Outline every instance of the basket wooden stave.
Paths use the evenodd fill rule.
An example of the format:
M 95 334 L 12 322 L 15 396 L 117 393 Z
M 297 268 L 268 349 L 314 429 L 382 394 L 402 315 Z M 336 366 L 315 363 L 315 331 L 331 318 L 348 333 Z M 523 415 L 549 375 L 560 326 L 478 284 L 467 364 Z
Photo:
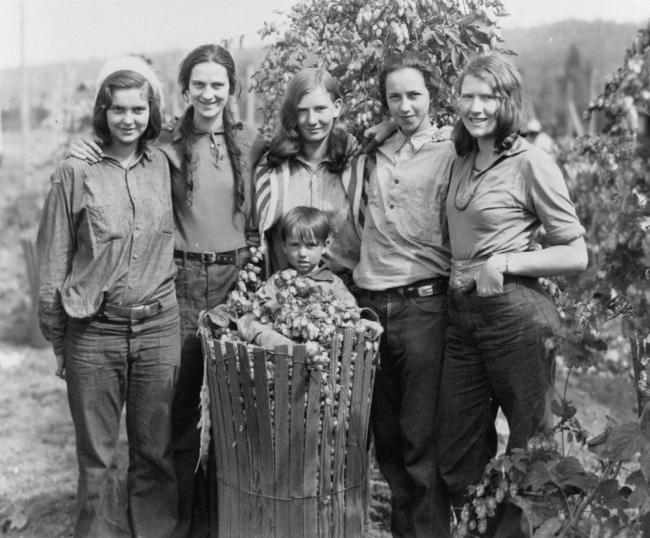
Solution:
M 285 346 L 279 346 L 273 351 L 274 365 L 271 384 L 267 379 L 267 350 L 242 345 L 214 340 L 209 329 L 203 326 L 200 331 L 207 363 L 207 373 L 218 484 L 218 535 L 236 538 L 343 537 L 364 535 L 365 488 L 367 477 L 367 438 L 376 353 L 367 336 L 356 336 L 352 328 L 334 336 L 330 354 L 330 364 L 338 366 L 340 389 L 337 407 L 321 404 L 324 386 L 322 371 L 306 369 L 305 345 L 295 345 L 290 357 Z M 335 393 L 337 376 L 333 373 L 325 377 L 331 395 Z

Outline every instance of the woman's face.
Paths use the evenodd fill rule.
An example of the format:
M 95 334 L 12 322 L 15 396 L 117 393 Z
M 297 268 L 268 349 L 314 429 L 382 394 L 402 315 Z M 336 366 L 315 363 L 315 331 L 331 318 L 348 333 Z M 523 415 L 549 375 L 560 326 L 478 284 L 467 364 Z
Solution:
M 220 64 L 213 62 L 203 62 L 195 65 L 191 71 L 187 94 L 188 98 L 194 109 L 194 118 L 198 127 L 205 128 L 216 127 L 222 120 L 222 113 L 229 97 L 230 87 L 227 69 Z
M 111 105 L 106 112 L 107 125 L 111 136 L 111 145 L 130 146 L 136 146 L 140 138 L 146 130 L 149 120 L 150 111 L 144 88 L 135 88 L 131 89 L 118 89 L 113 92 L 111 100 Z
M 423 75 L 419 70 L 409 67 L 396 70 L 389 73 L 386 78 L 386 99 L 391 117 L 397 122 L 400 129 L 405 135 L 409 136 L 430 126 L 429 116 L 430 94 L 426 86 Z
M 463 80 L 460 95 L 458 99 L 458 112 L 465 127 L 472 136 L 478 138 L 489 138 L 494 137 L 497 125 L 496 114 L 500 104 L 499 97 L 495 95 L 493 88 L 486 82 L 480 79 L 470 75 L 466 75 Z
M 335 119 L 340 115 L 342 104 L 340 99 L 333 100 L 329 93 L 323 88 L 319 86 L 313 90 L 303 95 L 297 106 L 297 128 L 303 143 L 312 144 L 317 144 L 327 139 L 332 129 Z

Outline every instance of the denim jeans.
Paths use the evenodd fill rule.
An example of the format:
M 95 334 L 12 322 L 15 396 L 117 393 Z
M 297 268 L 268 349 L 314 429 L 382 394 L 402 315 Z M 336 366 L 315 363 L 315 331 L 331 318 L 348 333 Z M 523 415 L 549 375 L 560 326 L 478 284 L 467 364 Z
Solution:
M 370 292 L 362 290 L 359 295 L 359 306 L 371 308 L 378 314 L 384 330 L 380 344 L 380 365 L 376 374 L 371 412 L 371 424 L 375 442 L 378 465 L 390 488 L 392 496 L 391 517 L 391 530 L 394 537 L 430 537 L 443 535 L 448 524 L 448 505 L 443 503 L 441 514 L 439 489 L 433 433 L 447 321 L 447 299 L 445 295 L 413 298 L 391 292 Z
M 160 313 L 143 321 L 112 321 L 102 317 L 70 320 L 65 340 L 66 377 L 69 404 L 75 429 L 79 472 L 77 500 L 78 508 L 74 534 L 75 538 L 117 537 L 126 536 L 159 538 L 171 536 L 177 517 L 177 491 L 171 445 L 171 409 L 180 351 L 179 340 L 178 307 L 175 303 Z M 129 450 L 129 462 L 127 478 L 128 518 L 126 510 L 119 503 L 116 451 L 121 413 L 125 404 Z
M 549 397 L 552 393 L 554 377 L 554 356 L 547 350 L 546 341 L 559 327 L 559 317 L 553 303 L 534 279 L 517 277 L 504 284 L 504 292 L 496 296 L 480 297 L 474 291 L 466 294 L 449 290 L 449 324 L 441 384 L 438 420 L 439 460 L 442 476 L 448 488 L 452 504 L 457 507 L 464 502 L 467 486 L 479 482 L 485 466 L 496 453 L 495 414 L 500 406 L 511 428 L 506 450 L 526 446 L 527 440 L 547 424 Z M 491 517 L 491 529 L 487 535 L 493 535 L 500 522 Z M 512 534 L 502 533 L 498 536 L 519 536 L 519 528 L 516 524 Z
M 180 367 L 173 407 L 173 440 L 175 468 L 179 486 L 179 523 L 174 536 L 178 538 L 208 536 L 210 527 L 217 521 L 209 522 L 216 517 L 216 496 L 215 472 L 206 476 L 201 468 L 197 469 L 199 453 L 200 433 L 197 427 L 199 416 L 200 389 L 203 381 L 203 358 L 200 338 L 196 335 L 199 313 L 223 303 L 237 278 L 240 267 L 233 265 L 206 264 L 197 260 L 177 261 L 176 291 L 180 311 L 181 327 L 181 352 Z

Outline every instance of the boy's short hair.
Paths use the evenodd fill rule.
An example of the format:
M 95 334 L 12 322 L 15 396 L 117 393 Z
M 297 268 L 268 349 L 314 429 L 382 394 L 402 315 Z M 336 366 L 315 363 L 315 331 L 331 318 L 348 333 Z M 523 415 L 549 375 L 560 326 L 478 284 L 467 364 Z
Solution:
M 282 218 L 280 222 L 280 228 L 281 238 L 283 242 L 290 236 L 298 238 L 304 241 L 316 241 L 322 244 L 325 244 L 330 235 L 331 231 L 327 217 L 319 210 L 312 207 L 302 206 L 298 206 L 287 212 Z

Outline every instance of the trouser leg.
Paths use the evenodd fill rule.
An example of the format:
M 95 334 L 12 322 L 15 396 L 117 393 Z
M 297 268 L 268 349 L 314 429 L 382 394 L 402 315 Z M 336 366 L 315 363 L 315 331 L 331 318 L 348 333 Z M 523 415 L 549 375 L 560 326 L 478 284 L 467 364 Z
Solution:
M 525 446 L 528 439 L 544 426 L 547 418 L 547 404 L 552 385 L 553 362 L 546 349 L 545 342 L 557 327 L 557 314 L 552 304 L 536 287 L 514 283 L 506 286 L 503 294 L 494 297 L 450 296 L 450 326 L 447 333 L 447 348 L 441 383 L 440 420 L 440 458 L 442 473 L 457 506 L 464 502 L 467 486 L 479 482 L 485 466 L 494 454 L 494 409 L 502 407 L 510 428 L 508 450 Z M 515 506 L 507 506 L 489 521 L 487 536 L 511 537 L 523 536 L 520 511 Z
M 103 536 L 131 536 L 119 479 L 116 455 L 120 417 L 126 394 L 126 340 L 124 331 L 109 331 L 98 322 L 86 320 L 71 320 L 66 337 L 66 380 L 68 391 L 68 399 L 75 430 L 79 473 L 77 495 L 77 512 L 74 533 L 75 538 Z
M 391 531 L 395 537 L 428 536 L 444 536 L 448 531 L 448 506 L 444 498 L 441 481 L 437 480 L 433 432 L 446 323 L 446 299 L 443 295 L 425 298 L 394 298 L 382 302 L 371 300 L 364 303 L 378 312 L 385 329 L 380 346 L 380 367 L 376 375 L 371 415 L 378 464 L 390 487 L 392 496 Z
M 211 309 L 224 302 L 237 277 L 239 268 L 233 265 L 224 266 L 215 264 L 209 266 L 197 261 L 181 262 L 177 260 L 176 292 L 180 310 L 181 328 L 181 347 L 180 366 L 174 399 L 172 415 L 174 462 L 179 488 L 179 521 L 175 535 L 179 538 L 205 538 L 216 520 L 217 503 L 214 493 L 216 489 L 214 482 L 216 473 L 206 474 L 201 466 L 197 468 L 200 444 L 200 432 L 196 429 L 200 416 L 199 407 L 201 386 L 203 381 L 203 357 L 200 339 L 196 335 L 199 314 L 203 310 Z M 214 470 L 213 463 L 208 467 Z M 210 450 L 209 458 L 213 457 Z
M 127 400 L 127 428 L 130 460 L 128 474 L 129 513 L 134 536 L 139 537 L 164 538 L 172 535 L 177 521 L 178 492 L 173 460 L 171 410 L 180 356 L 178 310 L 176 305 L 167 312 L 138 324 L 133 325 L 130 337 L 129 368 Z

